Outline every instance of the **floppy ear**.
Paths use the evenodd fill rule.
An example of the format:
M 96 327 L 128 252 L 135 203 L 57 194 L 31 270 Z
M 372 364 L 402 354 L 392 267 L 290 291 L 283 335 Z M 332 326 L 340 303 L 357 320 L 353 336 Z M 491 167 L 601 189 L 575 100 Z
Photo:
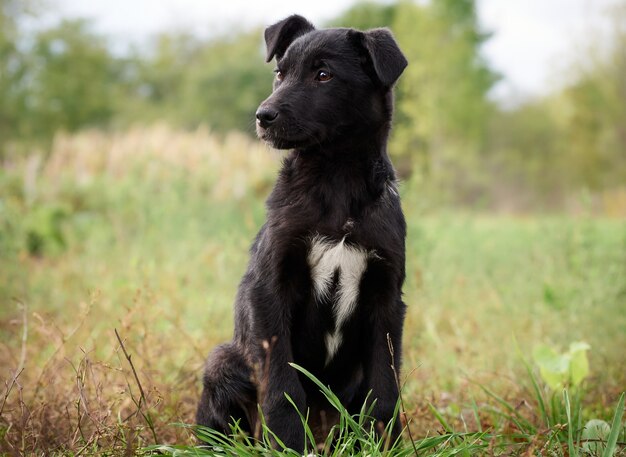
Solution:
M 366 52 L 369 57 L 375 73 L 382 85 L 386 87 L 391 87 L 399 77 L 408 64 L 408 62 L 399 48 L 390 30 L 385 28 L 378 28 L 363 32 L 355 30 L 351 31 L 352 36 Z
M 274 56 L 278 59 L 282 58 L 286 50 L 293 41 L 300 36 L 305 34 L 315 29 L 315 27 L 303 17 L 299 15 L 293 15 L 277 23 L 266 28 L 264 34 L 267 51 L 266 62 L 270 62 Z

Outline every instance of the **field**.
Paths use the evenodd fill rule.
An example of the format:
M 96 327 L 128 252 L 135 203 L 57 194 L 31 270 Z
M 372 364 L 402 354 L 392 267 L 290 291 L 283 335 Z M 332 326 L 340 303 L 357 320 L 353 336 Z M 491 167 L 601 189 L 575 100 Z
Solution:
M 0 171 L 0 364 L 4 390 L 0 397 L 0 450 L 8 455 L 88 454 L 131 455 L 141 447 L 157 443 L 192 444 L 190 431 L 175 424 L 192 422 L 203 360 L 212 346 L 230 338 L 232 331 L 232 302 L 247 260 L 247 248 L 264 218 L 263 200 L 269 191 L 281 156 L 237 133 L 220 138 L 203 129 L 187 133 L 158 125 L 119 133 L 86 132 L 72 136 L 57 135 L 49 150 L 36 154 L 8 154 Z M 561 398 L 561 388 L 550 389 L 532 351 L 546 344 L 562 354 L 571 343 L 588 342 L 589 372 L 577 386 L 566 369 L 563 379 L 579 402 L 583 423 L 591 418 L 611 421 L 619 396 L 626 386 L 626 221 L 583 210 L 575 214 L 545 215 L 497 215 L 433 207 L 416 183 L 409 181 L 400 186 L 408 222 L 406 301 L 409 307 L 404 336 L 403 395 L 413 437 L 433 436 L 445 430 L 442 419 L 456 430 L 513 432 L 520 426 L 504 414 L 508 406 L 536 427 L 535 435 L 503 453 L 539 452 L 555 430 L 544 423 L 532 379 L 536 379 L 545 398 Z M 617 445 L 624 454 L 623 429 Z

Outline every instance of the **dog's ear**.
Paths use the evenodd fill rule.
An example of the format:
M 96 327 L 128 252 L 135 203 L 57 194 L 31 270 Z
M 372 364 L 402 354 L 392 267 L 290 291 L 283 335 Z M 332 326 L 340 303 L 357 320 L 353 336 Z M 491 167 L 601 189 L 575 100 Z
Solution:
M 266 62 L 270 62 L 275 55 L 278 60 L 282 57 L 289 46 L 296 38 L 316 29 L 310 22 L 300 15 L 293 15 L 277 23 L 266 28 L 264 34 L 267 49 Z
M 366 52 L 369 61 L 370 61 L 377 78 L 384 87 L 391 87 L 399 77 L 408 64 L 406 59 L 396 42 L 390 30 L 385 28 L 378 28 L 363 32 L 355 30 L 350 30 L 349 33 L 352 40 Z

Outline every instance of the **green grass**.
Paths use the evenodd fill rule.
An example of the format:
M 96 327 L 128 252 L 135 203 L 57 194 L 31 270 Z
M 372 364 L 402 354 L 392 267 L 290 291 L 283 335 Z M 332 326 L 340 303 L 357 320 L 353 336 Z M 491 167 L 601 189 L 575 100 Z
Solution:
M 624 393 L 620 396 L 610 428 L 607 423 L 608 434 L 584 438 L 584 430 L 574 416 L 580 417 L 580 402 L 571 403 L 568 390 L 563 391 L 563 405 L 566 411 L 566 423 L 549 425 L 544 433 L 549 436 L 541 440 L 536 439 L 541 435 L 534 426 L 510 404 L 498 398 L 507 413 L 501 413 L 518 426 L 516 432 L 503 432 L 499 430 L 468 432 L 456 432 L 437 409 L 431 405 L 431 410 L 444 430 L 436 435 L 415 439 L 408 433 L 410 441 L 400 439 L 392 440 L 390 433 L 393 423 L 399 419 L 402 402 L 398 402 L 394 418 L 378 434 L 370 415 L 372 406 L 368 407 L 364 404 L 359 414 L 350 415 L 333 392 L 305 369 L 292 363 L 293 367 L 315 382 L 332 407 L 339 411 L 340 421 L 331 428 L 325 441 L 317 443 L 307 423 L 305 413 L 299 412 L 305 434 L 304 455 L 342 456 L 346 455 L 398 457 L 413 455 L 445 456 L 462 455 L 509 455 L 513 454 L 569 456 L 590 455 L 608 457 L 625 451 L 616 445 L 619 436 L 625 437 L 621 421 L 624 411 Z M 262 427 L 258 437 L 252 437 L 240 429 L 236 422 L 232 427 L 232 433 L 227 435 L 201 426 L 192 427 L 201 444 L 190 446 L 154 445 L 143 450 L 149 455 L 190 456 L 254 456 L 258 455 L 297 456 L 302 454 L 286 447 L 262 420 Z M 541 394 L 538 395 L 537 401 L 542 402 Z
M 315 442 L 314 434 L 308 426 L 306 416 L 300 412 L 300 418 L 305 432 L 304 455 L 313 454 L 328 456 L 358 455 L 369 456 L 385 455 L 391 457 L 405 456 L 428 452 L 429 455 L 443 456 L 456 455 L 469 455 L 473 452 L 480 452 L 488 448 L 491 437 L 486 433 L 456 433 L 450 430 L 433 437 L 425 437 L 409 445 L 400 438 L 391 440 L 391 430 L 395 421 L 399 420 L 400 401 L 393 419 L 377 433 L 375 423 L 370 415 L 374 404 L 364 404 L 359 414 L 352 415 L 346 410 L 337 396 L 326 386 L 305 369 L 295 364 L 290 365 L 315 382 L 332 407 L 338 411 L 340 418 L 339 422 L 331 428 L 325 441 L 321 443 Z M 194 432 L 201 442 L 202 446 L 171 446 L 163 445 L 151 446 L 145 450 L 149 453 L 157 453 L 161 455 L 232 456 L 275 455 L 279 456 L 302 455 L 285 447 L 263 421 L 260 436 L 256 439 L 249 436 L 234 423 L 231 435 L 226 435 L 204 427 L 195 427 Z M 277 442 L 278 446 L 272 443 Z
M 278 159 L 256 145 L 236 138 L 221 140 L 201 132 L 188 135 L 148 131 L 146 139 L 112 147 L 108 138 L 65 139 L 42 162 L 7 161 L 0 172 L 0 364 L 7 391 L 0 422 L 0 450 L 11 453 L 127 453 L 150 444 L 175 443 L 184 446 L 193 442 L 189 429 L 171 424 L 191 422 L 198 395 L 201 365 L 210 348 L 232 335 L 232 302 L 247 260 L 249 243 L 264 220 L 264 203 Z M 413 436 L 418 440 L 438 440 L 438 450 L 485 444 L 511 443 L 510 437 L 522 434 L 515 452 L 564 445 L 579 448 L 581 427 L 558 429 L 568 419 L 562 392 L 550 392 L 538 375 L 530 354 L 538 344 L 548 344 L 561 351 L 577 340 L 589 343 L 590 374 L 576 392 L 570 390 L 570 418 L 583 425 L 591 418 L 610 422 L 626 380 L 626 221 L 589 214 L 513 216 L 427 208 L 428 196 L 409 181 L 401 189 L 408 227 L 405 297 L 408 306 L 403 349 L 403 397 Z M 138 408 L 139 389 L 114 333 L 117 327 L 137 371 L 145 396 Z M 173 142 L 164 153 L 162 136 Z M 618 436 L 615 446 L 623 452 L 623 438 Z

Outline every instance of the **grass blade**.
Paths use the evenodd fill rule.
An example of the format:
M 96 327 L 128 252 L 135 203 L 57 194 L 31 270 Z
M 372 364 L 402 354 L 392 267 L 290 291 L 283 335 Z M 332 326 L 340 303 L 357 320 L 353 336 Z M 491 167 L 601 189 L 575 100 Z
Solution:
M 528 362 L 523 356 L 518 345 L 517 350 L 531 381 L 535 395 L 539 408 L 540 413 L 546 427 L 551 428 L 553 424 L 548 413 L 546 408 L 545 403 L 542 392 L 534 372 L 533 371 L 531 366 Z
M 567 434 L 569 454 L 570 457 L 578 457 L 578 451 L 574 445 L 573 435 L 575 427 L 572 420 L 570 398 L 567 389 L 564 389 L 563 394 L 565 405 L 567 420 L 568 427 L 567 428 Z
M 506 409 L 511 412 L 513 418 L 515 418 L 515 422 L 518 427 L 522 431 L 528 434 L 536 434 L 536 427 L 529 421 L 520 414 L 515 407 L 505 400 L 483 385 L 479 384 L 477 385 L 489 396 L 494 399 Z
M 308 443 L 305 442 L 305 454 L 308 454 L 308 445 L 309 443 L 314 451 L 316 447 L 316 442 L 311 429 L 308 424 L 309 415 L 309 411 L 307 408 L 307 415 L 305 418 L 291 397 L 285 392 L 285 396 L 289 403 L 293 406 L 297 413 L 300 419 L 303 428 L 305 433 L 306 439 L 308 439 Z
M 611 425 L 611 430 L 608 438 L 606 447 L 603 452 L 602 457 L 612 457 L 615 451 L 617 441 L 621 426 L 621 422 L 624 411 L 625 392 L 623 392 L 620 397 Z
M 443 427 L 446 432 L 450 434 L 454 433 L 452 428 L 445 419 L 442 414 L 438 411 L 436 407 L 434 406 L 429 402 L 428 404 L 431 411 L 434 415 L 438 421 Z
M 475 398 L 472 398 L 472 402 L 471 407 L 472 405 L 472 410 L 477 426 L 478 432 L 483 432 L 483 430 L 479 412 L 478 407 L 476 403 Z
M 345 421 L 345 425 L 358 436 L 359 439 L 365 439 L 364 430 L 361 424 L 356 421 L 345 408 L 338 397 L 332 392 L 328 386 L 326 386 L 320 381 L 310 372 L 304 368 L 294 363 L 288 364 L 306 376 L 319 387 L 322 393 L 327 399 L 329 402 L 340 414 L 342 421 Z

